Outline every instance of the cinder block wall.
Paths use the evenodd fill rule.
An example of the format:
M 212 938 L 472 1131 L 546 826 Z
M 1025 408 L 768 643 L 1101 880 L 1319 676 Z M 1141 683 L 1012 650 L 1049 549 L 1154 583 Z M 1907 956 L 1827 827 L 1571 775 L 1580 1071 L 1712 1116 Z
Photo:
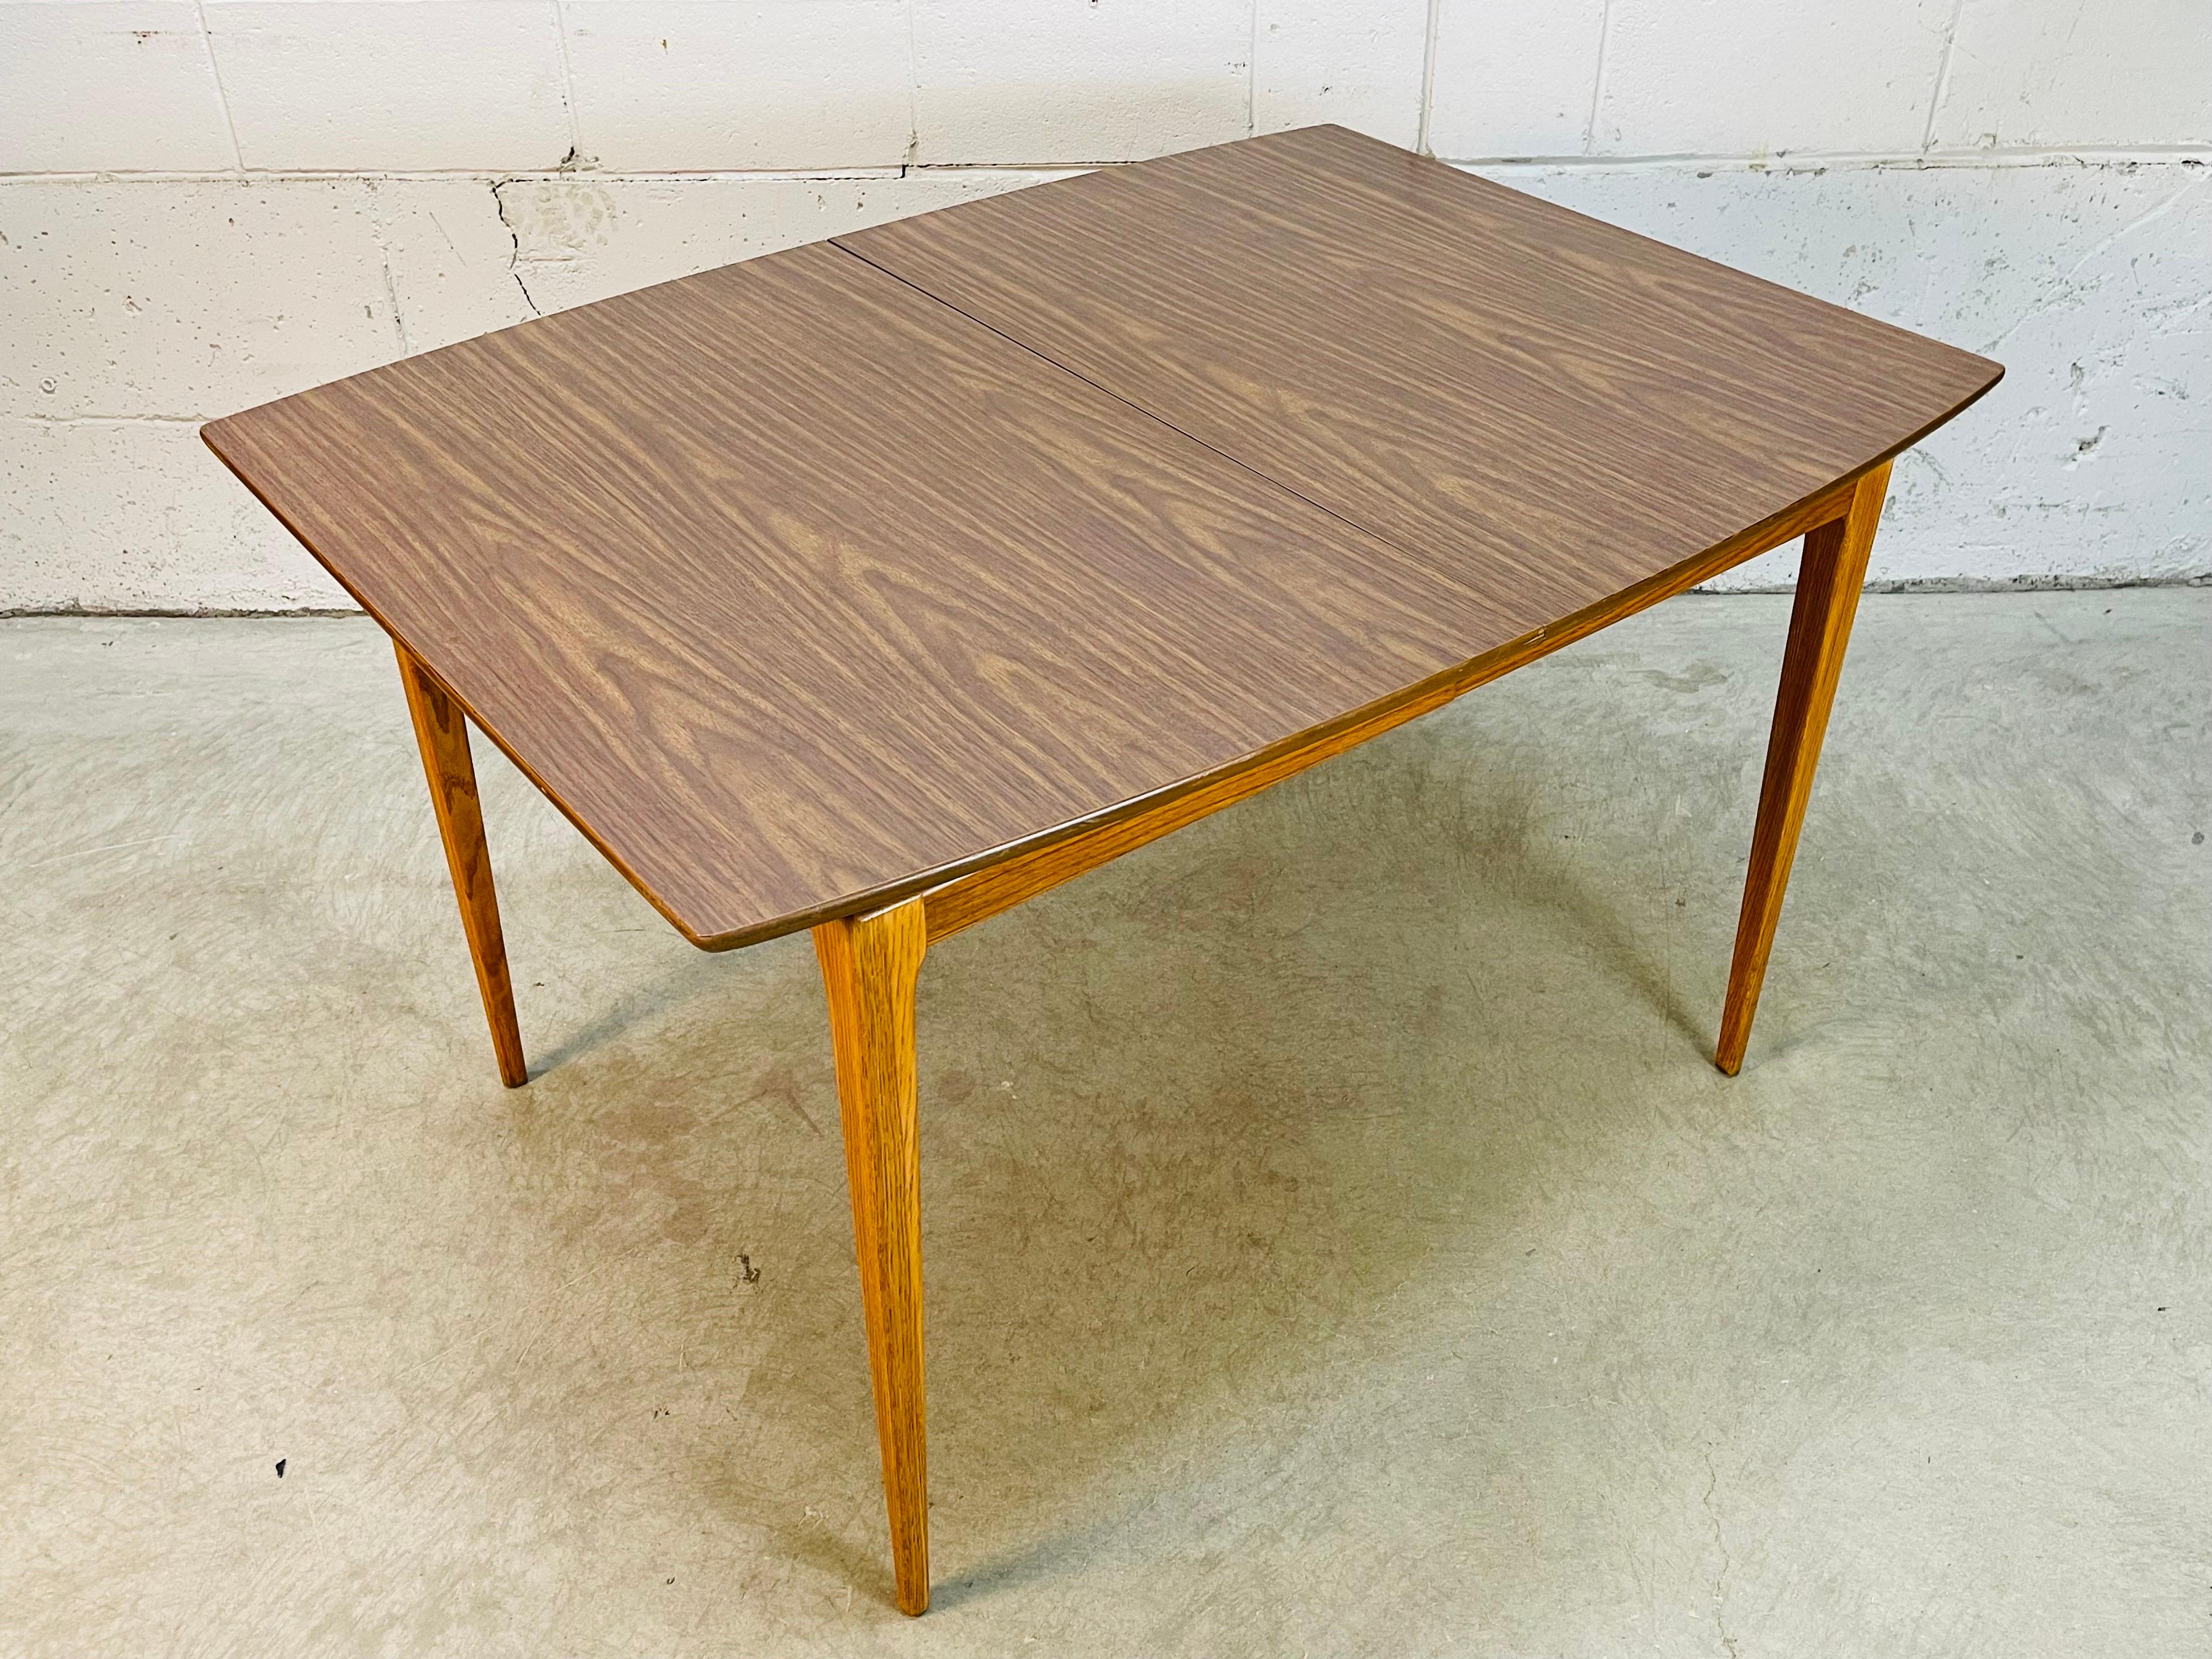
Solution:
M 342 606 L 345 599 L 201 448 L 196 422 L 392 358 L 644 283 L 1091 166 L 1322 120 L 1340 122 L 2006 361 L 2011 375 L 1982 407 L 1901 466 L 1875 574 L 1883 582 L 1966 585 L 2193 579 L 2212 563 L 2212 0 L 0 0 L 0 609 L 252 610 Z M 1735 574 L 1737 586 L 1787 584 L 1790 565 L 1770 559 Z

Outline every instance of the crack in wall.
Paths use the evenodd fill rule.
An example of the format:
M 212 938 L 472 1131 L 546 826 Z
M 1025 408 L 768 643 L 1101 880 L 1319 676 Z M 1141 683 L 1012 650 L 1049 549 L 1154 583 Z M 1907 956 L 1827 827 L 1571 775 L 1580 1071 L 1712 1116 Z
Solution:
M 507 270 L 533 317 L 542 317 L 544 313 L 532 295 L 520 270 L 522 257 L 519 229 L 509 218 L 503 193 L 506 187 L 521 181 L 516 176 L 492 180 L 490 187 L 500 222 L 508 232 L 512 246 Z
M 380 264 L 383 286 L 391 312 L 399 353 L 404 357 L 412 354 L 412 346 L 399 295 L 385 215 L 385 207 L 377 182 L 370 180 L 366 186 L 369 200 L 368 224 Z
M 1734 1565 L 1726 1541 L 1717 1503 L 1717 1472 L 1710 1449 L 1705 1456 L 1710 1480 L 1703 1499 L 1721 1561 L 1712 1585 L 1713 1619 L 1718 1639 L 1730 1659 L 1738 1659 L 1739 1650 L 1736 1639 L 1729 1631 L 1725 1619 L 1728 1581 Z
M 2108 252 L 2124 239 L 2144 226 L 2157 222 L 2211 181 L 2212 178 L 2192 178 L 2152 206 L 2104 237 L 2073 261 L 2065 272 L 2056 278 L 2051 292 L 2040 298 L 1987 343 L 1978 349 L 1985 356 L 1992 355 L 2031 322 L 2063 307 L 2081 301 L 2093 293 L 2103 278 L 2098 277 L 2085 285 L 2075 282 L 2080 272 L 2093 261 Z

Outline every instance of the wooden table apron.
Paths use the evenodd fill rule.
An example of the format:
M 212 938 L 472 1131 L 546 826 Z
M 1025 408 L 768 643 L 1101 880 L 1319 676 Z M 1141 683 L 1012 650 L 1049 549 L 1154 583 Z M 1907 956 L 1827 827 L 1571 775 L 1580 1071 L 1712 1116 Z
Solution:
M 466 732 L 472 719 L 690 940 L 719 950 L 811 927 L 829 1006 L 899 1607 L 918 1614 L 929 1597 L 914 988 L 929 945 L 1775 546 L 1804 541 L 1715 1061 L 1741 1068 L 1893 456 L 1994 385 L 1997 366 L 1333 128 L 1314 128 L 1100 172 L 727 268 L 473 340 L 212 423 L 208 443 L 391 633 L 503 1082 L 527 1081 Z

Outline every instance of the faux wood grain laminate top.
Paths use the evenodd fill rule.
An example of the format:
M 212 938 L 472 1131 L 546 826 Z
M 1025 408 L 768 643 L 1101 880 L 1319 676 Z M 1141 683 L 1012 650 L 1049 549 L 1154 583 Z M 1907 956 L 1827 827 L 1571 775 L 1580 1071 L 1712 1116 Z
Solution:
M 957 207 L 835 239 L 841 245 L 1365 529 L 1487 586 L 1540 597 L 1561 617 L 1678 562 L 1908 445 L 1974 400 L 2002 374 L 1997 364 L 1691 255 L 1333 125 L 1201 149 Z
M 1995 367 L 1325 129 L 1148 163 L 890 228 L 705 273 L 432 352 L 210 424 L 208 443 L 690 939 L 723 949 L 890 902 L 1404 700 L 1466 664 L 1711 546 L 1908 441 L 1994 379 Z M 1444 290 L 1424 295 L 1405 263 L 1417 254 Z
M 1238 757 L 1393 692 L 1540 619 L 1368 536 L 836 248 L 817 244 L 572 311 L 389 366 L 212 424 L 209 442 L 690 938 L 716 947 L 785 931 Z

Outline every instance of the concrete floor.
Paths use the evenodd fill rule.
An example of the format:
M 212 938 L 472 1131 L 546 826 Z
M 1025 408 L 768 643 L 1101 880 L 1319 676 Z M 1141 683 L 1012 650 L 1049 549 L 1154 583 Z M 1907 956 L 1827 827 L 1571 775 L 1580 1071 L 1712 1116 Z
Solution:
M 933 951 L 921 1003 L 937 1607 L 919 1623 L 893 1613 L 829 1052 L 812 957 L 803 936 L 719 958 L 693 953 L 483 744 L 480 758 L 533 1084 L 498 1087 L 387 649 L 366 622 L 22 620 L 0 624 L 4 1164 L 0 1170 L 0 1653 L 13 1655 L 1116 1655 L 2153 1656 L 2212 1653 L 2212 591 L 1868 599 L 1747 1070 L 1731 1083 L 1709 1065 L 1786 599 L 1680 599 Z

